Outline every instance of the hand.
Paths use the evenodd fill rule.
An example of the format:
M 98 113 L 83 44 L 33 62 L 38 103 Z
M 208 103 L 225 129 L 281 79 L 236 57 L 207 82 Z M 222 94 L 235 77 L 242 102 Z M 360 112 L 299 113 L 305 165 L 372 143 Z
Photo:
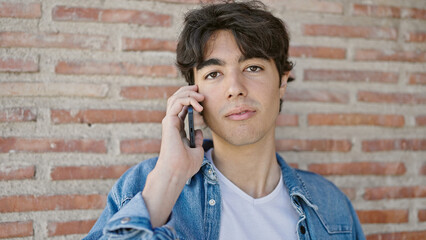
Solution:
M 162 139 L 160 153 L 156 166 L 148 176 L 142 194 L 151 217 L 151 223 L 154 228 L 165 224 L 171 212 L 176 201 L 183 189 L 187 180 L 200 170 L 203 159 L 204 152 L 202 146 L 203 138 L 201 130 L 195 130 L 195 148 L 189 148 L 189 139 L 187 139 L 184 127 L 184 121 L 187 111 L 187 106 L 192 105 L 195 111 L 200 112 L 204 109 L 199 102 L 204 101 L 204 96 L 197 92 L 198 86 L 186 86 L 181 88 L 172 96 L 168 99 L 166 115 L 162 122 Z
M 203 138 L 201 130 L 195 130 L 195 148 L 190 148 L 188 139 L 184 127 L 184 123 L 187 113 L 187 106 L 192 105 L 195 111 L 200 112 L 204 109 L 200 103 L 204 100 L 204 96 L 197 92 L 199 86 L 193 85 L 180 88 L 175 94 L 168 99 L 166 115 L 162 122 L 162 139 L 159 159 L 157 165 L 165 170 L 167 169 L 172 172 L 186 178 L 185 181 L 196 173 L 199 169 L 202 163 L 204 152 L 202 146 Z

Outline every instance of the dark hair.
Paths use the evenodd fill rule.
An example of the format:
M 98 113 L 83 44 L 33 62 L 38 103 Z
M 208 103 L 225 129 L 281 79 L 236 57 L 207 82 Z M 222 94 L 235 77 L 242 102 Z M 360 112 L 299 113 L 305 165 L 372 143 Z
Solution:
M 288 60 L 289 36 L 284 22 L 267 11 L 265 5 L 258 1 L 251 1 L 249 2 L 228 2 L 204 6 L 200 9 L 190 11 L 185 18 L 185 25 L 178 42 L 177 47 L 177 65 L 185 79 L 190 85 L 194 84 L 194 73 L 193 69 L 203 62 L 204 53 L 207 42 L 214 33 L 219 30 L 227 30 L 231 31 L 243 55 L 248 58 L 260 58 L 273 59 L 276 65 L 280 78 L 288 71 L 292 70 L 294 64 Z M 290 82 L 294 78 L 289 78 Z

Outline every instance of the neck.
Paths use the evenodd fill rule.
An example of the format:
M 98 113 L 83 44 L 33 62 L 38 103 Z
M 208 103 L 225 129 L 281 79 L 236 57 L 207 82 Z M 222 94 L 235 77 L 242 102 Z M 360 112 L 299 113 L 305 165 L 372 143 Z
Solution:
M 234 145 L 227 142 L 213 134 L 214 148 L 212 157 L 216 167 L 220 170 L 221 173 L 242 190 L 254 198 L 259 198 L 267 195 L 273 191 L 279 182 L 281 171 L 275 155 L 275 137 L 273 131 L 271 136 L 250 144 L 241 146 Z

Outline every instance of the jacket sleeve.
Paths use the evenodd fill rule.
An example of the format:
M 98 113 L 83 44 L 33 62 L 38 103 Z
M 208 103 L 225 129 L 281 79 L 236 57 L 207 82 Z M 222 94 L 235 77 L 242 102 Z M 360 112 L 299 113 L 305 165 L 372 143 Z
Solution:
M 350 208 L 351 213 L 353 221 L 353 232 L 354 240 L 364 240 L 366 239 L 364 234 L 358 217 L 351 203 L 347 197 L 346 200 L 347 201 Z
M 157 228 L 152 228 L 149 213 L 140 190 L 143 189 L 145 182 L 145 177 L 149 171 L 134 167 L 124 174 L 116 183 L 108 195 L 105 209 L 93 227 L 84 240 L 107 239 L 177 239 L 176 234 L 169 222 L 162 226 Z M 138 193 L 135 189 L 139 189 Z

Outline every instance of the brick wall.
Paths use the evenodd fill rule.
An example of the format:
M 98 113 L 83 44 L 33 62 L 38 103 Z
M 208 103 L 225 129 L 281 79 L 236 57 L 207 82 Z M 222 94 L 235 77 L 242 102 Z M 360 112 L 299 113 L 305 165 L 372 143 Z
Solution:
M 45 239 L 80 239 L 91 227 L 104 206 L 107 193 L 117 178 L 132 165 L 156 155 L 159 151 L 161 122 L 165 110 L 166 98 L 184 83 L 174 66 L 176 38 L 181 27 L 183 13 L 197 5 L 198 0 L 128 0 L 69 1 L 65 0 L 0 0 L 0 238 Z M 323 174 L 341 188 L 353 202 L 369 240 L 382 239 L 420 239 L 426 237 L 426 31 L 426 6 L 424 1 L 410 0 L 323 0 L 267 0 L 269 7 L 287 22 L 292 36 L 291 55 L 296 64 L 293 74 L 297 80 L 289 85 L 277 129 L 277 148 L 291 165 Z

